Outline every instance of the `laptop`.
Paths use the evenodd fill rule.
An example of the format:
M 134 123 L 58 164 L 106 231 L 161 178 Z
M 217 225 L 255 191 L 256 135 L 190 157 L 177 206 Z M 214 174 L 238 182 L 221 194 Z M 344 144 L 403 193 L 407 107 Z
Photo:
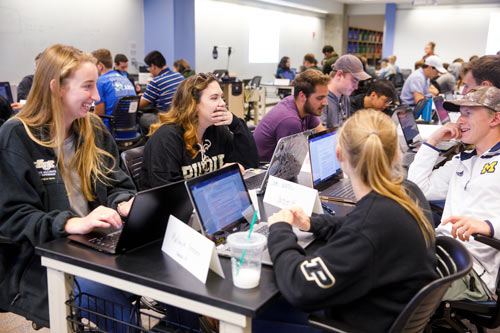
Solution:
M 277 144 L 267 170 L 258 174 L 245 173 L 244 180 L 246 185 L 249 190 L 257 189 L 257 194 L 262 194 L 265 192 L 269 176 L 272 176 L 287 180 L 290 180 L 298 176 L 308 152 L 307 137 L 316 130 L 312 129 L 289 136 L 281 138 Z
M 254 208 L 241 174 L 238 165 L 231 165 L 209 173 L 186 181 L 186 187 L 197 217 L 199 221 L 202 234 L 213 241 L 217 244 L 217 252 L 221 255 L 226 256 L 230 256 L 229 249 L 225 242 L 228 235 L 235 232 L 248 230 L 254 214 Z M 312 233 L 299 231 L 298 228 L 293 228 L 299 240 L 298 244 L 305 248 L 315 239 Z M 267 236 L 269 232 L 268 224 L 265 222 L 261 222 L 255 225 L 252 232 L 260 233 Z M 262 264 L 273 265 L 266 247 L 266 249 L 263 254 Z
M 350 203 L 356 203 L 356 199 L 349 180 L 343 178 L 343 173 L 339 162 L 336 155 L 336 147 L 338 139 L 338 133 L 336 129 L 331 129 L 318 133 L 309 136 L 308 141 L 311 170 L 312 183 L 313 187 L 318 190 L 321 200 L 345 202 Z
M 434 99 L 434 105 L 435 103 L 438 118 L 442 125 L 446 124 L 446 123 L 450 122 L 450 117 L 448 112 L 443 106 L 444 101 L 443 97 L 437 95 Z
M 412 111 L 410 109 L 405 111 L 401 111 L 397 113 L 397 116 L 402 129 L 403 135 L 407 144 L 410 149 L 414 148 L 418 149 L 423 143 L 421 139 L 420 133 Z M 444 141 L 437 144 L 436 148 L 443 152 L 447 151 L 456 146 L 457 142 L 455 141 Z
M 6 99 L 8 100 L 9 104 L 11 104 L 14 102 L 13 99 L 10 84 L 9 82 L 0 82 L 0 95 L 1 95 Z
M 144 191 L 138 192 L 134 200 L 128 217 L 124 219 L 121 229 L 109 228 L 98 228 L 88 234 L 82 235 L 69 235 L 68 238 L 74 241 L 100 251 L 112 254 L 125 252 L 146 245 L 163 238 L 165 233 L 169 216 L 172 215 L 187 223 L 193 211 L 193 209 L 185 188 L 184 181 L 180 181 L 175 183 L 165 185 Z

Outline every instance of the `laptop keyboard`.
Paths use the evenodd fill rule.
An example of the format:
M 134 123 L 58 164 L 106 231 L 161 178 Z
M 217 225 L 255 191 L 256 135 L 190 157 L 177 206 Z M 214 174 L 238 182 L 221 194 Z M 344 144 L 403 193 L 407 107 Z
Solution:
M 260 228 L 255 230 L 255 232 L 263 235 L 267 237 L 268 237 L 269 233 L 269 226 L 267 225 L 262 226 L 264 227 L 260 227 Z
M 267 172 L 262 172 L 254 176 L 248 178 L 244 180 L 248 190 L 256 189 L 260 188 L 265 177 L 266 173 Z
M 322 192 L 321 195 L 335 198 L 339 198 L 349 200 L 355 202 L 356 200 L 352 187 L 349 182 L 349 185 L 345 184 L 344 186 L 336 186 L 332 188 L 330 188 Z
M 113 232 L 102 237 L 98 237 L 90 239 L 89 242 L 90 242 L 96 245 L 106 247 L 110 249 L 115 249 L 119 239 L 120 238 L 121 230 L 120 230 Z

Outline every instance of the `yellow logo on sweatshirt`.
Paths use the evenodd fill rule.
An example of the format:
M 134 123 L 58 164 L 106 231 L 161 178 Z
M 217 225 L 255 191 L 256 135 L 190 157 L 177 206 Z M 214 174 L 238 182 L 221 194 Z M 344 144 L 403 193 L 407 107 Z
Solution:
M 481 174 L 489 173 L 493 173 L 495 172 L 495 168 L 498 162 L 496 161 L 494 162 L 485 164 L 482 169 Z

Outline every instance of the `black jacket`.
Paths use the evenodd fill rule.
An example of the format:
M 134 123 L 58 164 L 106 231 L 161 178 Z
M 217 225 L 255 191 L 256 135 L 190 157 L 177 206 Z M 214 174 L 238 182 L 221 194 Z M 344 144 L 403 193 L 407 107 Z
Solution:
M 19 85 L 17 89 L 17 101 L 19 102 L 22 100 L 27 100 L 30 91 L 33 83 L 34 77 L 34 75 L 26 75 L 22 80 Z
M 64 227 L 68 219 L 75 216 L 70 209 L 70 205 L 62 179 L 57 169 L 57 159 L 53 149 L 40 146 L 30 139 L 20 119 L 12 118 L 0 128 L 0 212 L 0 235 L 11 240 L 13 245 L 0 244 L 0 308 L 24 316 L 28 319 L 47 326 L 49 317 L 48 311 L 47 276 L 45 267 L 41 267 L 40 258 L 34 254 L 35 246 L 54 239 L 67 236 Z M 115 209 L 118 203 L 129 199 L 135 192 L 134 186 L 130 178 L 118 167 L 119 155 L 113 137 L 105 130 L 96 134 L 96 144 L 101 148 L 111 153 L 115 158 L 116 162 L 113 172 L 108 175 L 111 179 L 111 183 L 108 187 L 98 181 L 95 186 L 96 201 L 88 203 L 91 210 L 101 204 Z M 111 168 L 111 159 L 107 159 L 107 164 Z M 97 118 L 94 122 L 100 122 Z M 101 124 L 95 123 L 103 128 Z
M 243 120 L 233 116 L 233 122 L 228 126 L 211 126 L 206 129 L 203 138 L 203 142 L 206 147 L 206 162 L 202 164 L 202 154 L 200 150 L 194 160 L 186 149 L 184 139 L 184 129 L 174 124 L 164 124 L 153 134 L 145 145 L 141 175 L 141 186 L 145 189 L 180 180 L 196 177 L 221 168 L 224 163 L 238 162 L 246 168 L 257 167 L 259 159 L 255 142 L 251 133 Z
M 290 303 L 307 311 L 326 310 L 326 315 L 339 320 L 367 332 L 386 332 L 407 303 L 425 285 L 438 277 L 435 271 L 435 252 L 434 243 L 427 248 L 421 232 L 412 216 L 397 203 L 372 191 L 358 202 L 354 211 L 342 218 L 326 215 L 322 215 L 311 219 L 311 230 L 316 236 L 325 240 L 326 244 L 311 255 L 306 255 L 303 249 L 297 244 L 296 237 L 288 223 L 276 223 L 271 226 L 268 244 L 279 289 Z M 417 196 L 421 205 L 430 212 L 429 206 L 422 193 L 415 184 L 408 185 Z

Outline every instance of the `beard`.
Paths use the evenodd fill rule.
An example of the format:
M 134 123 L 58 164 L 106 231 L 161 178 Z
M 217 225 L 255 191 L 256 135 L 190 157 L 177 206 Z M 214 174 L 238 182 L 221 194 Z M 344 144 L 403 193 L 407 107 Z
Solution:
M 313 107 L 309 102 L 307 99 L 304 105 L 304 113 L 307 115 L 312 115 L 319 116 L 321 115 L 324 108 L 324 106 L 321 106 L 321 108 L 313 108 Z

